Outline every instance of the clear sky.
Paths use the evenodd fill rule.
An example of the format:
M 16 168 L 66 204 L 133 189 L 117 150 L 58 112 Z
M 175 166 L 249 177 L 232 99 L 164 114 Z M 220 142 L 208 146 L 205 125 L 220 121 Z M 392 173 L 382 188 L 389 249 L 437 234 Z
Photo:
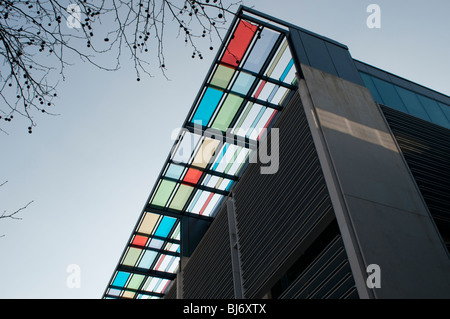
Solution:
M 0 220 L 0 257 L 0 298 L 101 298 L 173 143 L 170 137 L 173 130 L 181 126 L 205 77 L 216 52 L 208 50 L 210 44 L 205 42 L 204 60 L 191 59 L 192 50 L 184 47 L 184 39 L 174 39 L 165 46 L 168 81 L 155 70 L 153 78 L 143 76 L 138 83 L 133 69 L 124 62 L 121 70 L 116 72 L 101 71 L 80 61 L 66 70 L 66 80 L 58 85 L 57 111 L 61 116 L 36 116 L 38 125 L 30 136 L 27 131 L 27 122 L 19 120 L 3 127 L 10 135 L 0 133 L 0 182 L 9 181 L 0 190 L 0 210 L 11 212 L 33 200 L 32 204 L 20 214 L 21 220 Z M 446 0 L 368 0 L 245 0 L 244 4 L 347 45 L 354 58 L 391 72 L 450 96 L 450 18 L 450 2 Z M 381 29 L 369 29 L 366 24 L 368 4 L 377 3 L 381 9 Z M 79 265 L 81 272 L 80 288 L 69 288 L 66 282 L 69 275 L 66 268 L 72 264 Z

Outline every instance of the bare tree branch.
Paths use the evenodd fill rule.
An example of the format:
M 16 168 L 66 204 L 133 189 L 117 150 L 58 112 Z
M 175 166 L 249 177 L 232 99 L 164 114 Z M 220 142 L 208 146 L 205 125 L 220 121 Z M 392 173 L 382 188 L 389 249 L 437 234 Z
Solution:
M 34 202 L 33 200 L 29 202 L 24 206 L 11 213 L 7 213 L 7 210 L 3 211 L 2 215 L 0 215 L 0 220 L 3 219 L 9 219 L 20 220 L 23 218 L 15 216 L 18 214 L 18 213 L 25 209 L 31 204 Z M 1 187 L 5 185 L 8 181 L 6 181 L 2 183 L 1 182 L 0 187 Z M 0 235 L 0 239 L 2 237 L 5 237 L 5 235 Z
M 29 120 L 28 130 L 30 134 L 36 125 L 36 115 L 42 113 L 56 116 L 55 108 L 56 88 L 60 80 L 65 80 L 65 68 L 74 63 L 69 57 L 76 57 L 105 71 L 118 71 L 124 53 L 133 60 L 137 81 L 141 80 L 141 73 L 153 77 L 149 66 L 156 66 L 167 79 L 165 72 L 167 68 L 164 55 L 166 36 L 165 28 L 169 24 L 179 25 L 178 36 L 193 50 L 192 57 L 202 59 L 203 55 L 199 47 L 199 41 L 209 41 L 211 49 L 214 38 L 221 39 L 227 22 L 227 17 L 234 14 L 233 10 L 241 1 L 202 0 L 99 0 L 95 1 L 77 0 L 0 0 L 0 119 L 4 126 L 13 120 L 16 114 Z M 112 54 L 116 59 L 110 66 L 102 60 L 103 54 Z M 0 127 L 0 132 L 7 133 L 6 127 Z

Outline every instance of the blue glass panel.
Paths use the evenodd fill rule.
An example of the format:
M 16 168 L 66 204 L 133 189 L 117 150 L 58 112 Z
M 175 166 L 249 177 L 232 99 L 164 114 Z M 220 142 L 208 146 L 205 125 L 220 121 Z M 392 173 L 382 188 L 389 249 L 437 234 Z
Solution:
M 286 77 L 293 65 L 293 59 L 291 59 L 283 73 L 280 78 L 280 81 L 284 81 Z
M 234 181 L 231 180 L 225 190 L 228 191 L 230 190 L 234 182 Z
M 163 237 L 167 237 L 169 234 L 171 230 L 177 219 L 175 218 L 164 216 L 161 221 L 154 235 L 157 236 Z
M 408 112 L 406 108 L 395 89 L 394 85 L 390 83 L 380 79 L 373 77 L 372 79 L 380 95 L 381 95 L 385 105 L 403 112 Z
M 113 283 L 113 286 L 124 287 L 124 286 L 128 279 L 130 275 L 130 273 L 119 271 L 117 274 L 115 279 Z
M 360 72 L 360 74 L 363 80 L 365 86 L 368 88 L 372 95 L 375 101 L 378 103 L 384 104 L 383 100 L 379 94 L 372 80 L 372 77 L 364 73 Z
M 274 97 L 278 91 L 280 87 L 278 85 L 274 87 L 267 100 L 268 102 L 272 102 L 272 101 Z
M 279 34 L 269 29 L 264 29 L 261 33 L 260 37 L 257 41 L 248 58 L 244 65 L 244 69 L 255 72 L 255 73 L 259 73 L 271 50 L 272 50 L 279 35 Z
M 232 91 L 242 94 L 246 95 L 251 87 L 255 80 L 255 77 L 247 73 L 243 72 L 241 72 L 237 78 L 232 88 Z
M 195 113 L 191 122 L 201 124 L 205 126 L 207 125 L 219 102 L 223 94 L 222 91 L 211 88 L 207 88 L 203 97 Z
M 180 179 L 182 173 L 184 169 L 184 167 L 178 165 L 172 164 L 170 164 L 166 172 L 165 176 L 168 177 L 176 179 Z
M 450 126 L 450 122 L 449 124 L 445 115 L 435 100 L 429 98 L 418 94 L 418 97 L 424 107 L 430 118 L 433 123 L 446 127 Z
M 397 86 L 396 89 L 404 103 L 409 114 L 427 121 L 431 121 L 427 113 L 420 102 L 416 94 L 415 93 L 411 91 Z
M 140 262 L 139 263 L 138 267 L 143 268 L 149 269 L 152 265 L 158 253 L 154 251 L 147 250 L 144 254 Z
M 217 167 L 220 163 L 223 157 L 227 151 L 227 150 L 230 145 L 229 143 L 226 143 L 223 148 L 223 151 L 219 154 L 213 167 L 211 168 L 214 170 L 216 170 Z

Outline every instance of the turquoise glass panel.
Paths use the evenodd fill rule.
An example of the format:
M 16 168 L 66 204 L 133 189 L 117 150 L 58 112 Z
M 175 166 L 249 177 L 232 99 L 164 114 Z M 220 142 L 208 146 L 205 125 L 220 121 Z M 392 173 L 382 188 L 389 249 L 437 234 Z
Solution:
M 221 98 L 222 98 L 223 92 L 219 90 L 211 88 L 207 88 L 203 97 L 195 113 L 191 122 L 200 124 L 206 127 L 211 117 L 219 103 Z
M 222 151 L 218 156 L 218 158 L 217 158 L 215 163 L 212 168 L 214 170 L 216 170 L 227 150 L 230 145 L 229 143 L 225 143 L 225 144 Z
M 175 218 L 164 216 L 161 221 L 154 235 L 157 236 L 163 237 L 167 237 L 169 234 L 171 230 L 177 219 Z
M 180 179 L 182 173 L 184 169 L 184 167 L 178 165 L 172 164 L 170 164 L 166 172 L 165 176 L 168 177 L 176 179 Z
M 247 73 L 243 72 L 241 72 L 238 76 L 232 88 L 232 91 L 235 92 L 245 95 L 247 94 L 250 88 L 254 82 L 255 81 L 255 77 Z
M 153 263 L 158 253 L 154 251 L 147 250 L 144 254 L 140 262 L 139 263 L 138 267 L 143 268 L 149 269 Z
M 291 59 L 283 73 L 280 78 L 280 81 L 284 81 L 286 77 L 293 65 L 293 59 Z
M 124 287 L 124 286 L 128 279 L 130 275 L 130 273 L 119 271 L 117 274 L 115 279 L 113 283 L 113 286 Z

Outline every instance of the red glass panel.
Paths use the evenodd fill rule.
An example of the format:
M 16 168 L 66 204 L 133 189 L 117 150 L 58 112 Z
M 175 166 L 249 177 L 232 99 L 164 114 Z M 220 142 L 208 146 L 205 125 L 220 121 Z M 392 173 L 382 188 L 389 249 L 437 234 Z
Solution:
M 204 212 L 207 206 L 211 200 L 214 194 L 215 193 L 211 193 L 203 206 L 200 212 L 199 211 L 199 215 L 202 215 Z
M 246 21 L 240 21 L 240 22 L 235 31 L 233 37 L 230 41 L 225 51 L 221 61 L 233 67 L 237 67 L 241 61 L 258 27 Z
M 258 97 L 264 87 L 266 83 L 266 81 L 262 81 L 260 84 L 260 85 L 255 94 L 255 98 L 259 98 Z
M 196 169 L 190 168 L 187 172 L 183 180 L 183 181 L 188 183 L 197 184 L 203 172 Z
M 132 244 L 135 245 L 141 246 L 145 246 L 145 245 L 147 241 L 148 237 L 138 235 L 137 234 L 133 240 Z

